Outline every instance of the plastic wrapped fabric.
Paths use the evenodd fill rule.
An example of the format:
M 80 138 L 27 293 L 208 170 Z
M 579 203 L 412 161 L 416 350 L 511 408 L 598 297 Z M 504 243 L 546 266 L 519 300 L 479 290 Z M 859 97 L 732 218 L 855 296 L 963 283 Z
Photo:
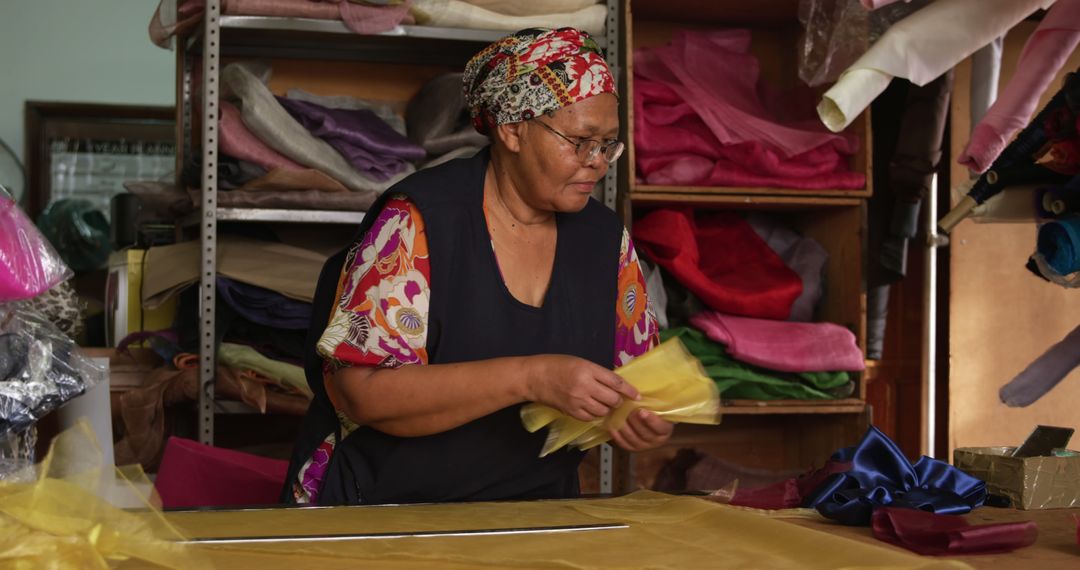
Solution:
M 799 0 L 799 19 L 805 30 L 798 52 L 799 78 L 809 86 L 819 86 L 835 80 L 843 70 L 865 52 L 869 45 L 868 35 L 869 13 L 858 0 Z
M 69 280 L 59 284 L 38 296 L 19 302 L 30 309 L 39 313 L 47 320 L 55 325 L 62 334 L 75 338 L 81 333 L 84 324 L 82 314 L 86 304 L 79 299 Z
M 189 547 L 179 542 L 185 537 L 162 516 L 159 503 L 145 474 L 137 467 L 117 468 L 104 464 L 102 451 L 87 422 L 80 422 L 74 427 L 58 435 L 33 480 L 25 482 L 0 482 L 0 566 L 19 568 L 104 569 L 121 562 L 177 569 L 208 567 L 209 563 Z M 132 507 L 141 509 L 138 513 L 123 510 Z
M 547 438 L 540 455 L 544 456 L 569 444 L 584 450 L 608 441 L 612 430 L 620 429 L 635 409 L 642 408 L 652 411 L 669 422 L 717 425 L 720 419 L 719 393 L 715 384 L 705 375 L 701 365 L 678 340 L 670 340 L 614 371 L 639 391 L 642 399 L 635 401 L 626 401 L 604 418 L 589 422 L 580 421 L 547 406 L 535 403 L 524 406 L 521 411 L 523 424 L 530 433 L 550 425 Z
M 38 226 L 45 237 L 51 242 L 66 264 L 75 271 L 89 271 L 103 267 L 111 250 L 109 221 L 104 213 L 96 208 L 90 201 L 83 199 L 61 199 L 48 205 L 38 218 Z
M 0 302 L 35 297 L 74 275 L 52 246 L 18 205 L 5 194 L 0 193 Z
M 74 342 L 60 331 L 42 315 L 24 305 L 0 303 L 0 433 L 24 430 L 48 413 L 93 386 L 105 371 L 88 358 L 76 353 Z

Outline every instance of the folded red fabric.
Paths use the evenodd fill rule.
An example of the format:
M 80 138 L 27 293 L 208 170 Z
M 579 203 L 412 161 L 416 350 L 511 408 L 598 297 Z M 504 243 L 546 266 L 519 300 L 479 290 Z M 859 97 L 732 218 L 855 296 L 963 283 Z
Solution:
M 915 509 L 882 507 L 875 509 L 872 518 L 872 529 L 876 538 L 905 548 L 924 555 L 945 555 L 987 553 L 1003 553 L 1034 544 L 1038 535 L 1037 524 L 1032 521 L 990 524 L 971 526 L 962 516 L 937 514 Z
M 708 306 L 725 313 L 764 318 L 787 319 L 792 305 L 802 292 L 802 283 L 799 275 L 785 265 L 773 250 L 762 240 L 745 220 L 732 212 L 713 212 L 695 217 L 690 210 L 661 209 L 652 212 L 633 224 L 633 237 L 635 244 L 647 253 L 650 258 L 669 272 Z

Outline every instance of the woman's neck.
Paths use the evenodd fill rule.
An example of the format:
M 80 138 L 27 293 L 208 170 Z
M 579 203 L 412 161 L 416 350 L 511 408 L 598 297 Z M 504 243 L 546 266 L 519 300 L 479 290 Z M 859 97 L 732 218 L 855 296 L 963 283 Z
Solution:
M 498 153 L 493 152 L 488 167 L 488 174 L 485 178 L 485 193 L 491 208 L 495 210 L 497 215 L 506 216 L 511 224 L 526 227 L 549 224 L 555 217 L 554 212 L 537 208 L 529 204 L 523 197 L 523 186 L 520 182 L 521 178 Z

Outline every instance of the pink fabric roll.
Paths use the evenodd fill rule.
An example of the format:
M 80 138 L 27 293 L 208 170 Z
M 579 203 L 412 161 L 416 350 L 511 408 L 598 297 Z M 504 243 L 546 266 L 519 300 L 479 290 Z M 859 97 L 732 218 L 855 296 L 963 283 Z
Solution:
M 223 154 L 259 165 L 268 170 L 281 169 L 299 171 L 305 168 L 274 150 L 265 144 L 249 131 L 242 121 L 240 111 L 231 103 L 224 101 L 220 101 L 220 133 L 219 150 Z
M 337 3 L 340 7 L 340 17 L 351 31 L 362 34 L 377 34 L 393 29 L 409 16 L 409 9 L 411 5 L 411 0 L 407 0 L 399 5 L 385 6 L 374 6 L 362 4 L 346 0 L 323 0 L 324 2 Z
M 1080 0 L 1058 0 L 1050 9 L 1036 30 L 1028 40 L 1018 62 L 1016 71 L 999 97 L 973 131 L 969 143 L 957 161 L 976 172 L 983 172 L 991 165 L 1018 130 L 1028 123 L 1036 109 L 1039 99 L 1080 41 Z
M 735 316 L 712 311 L 705 311 L 690 318 L 691 324 L 704 332 L 710 339 L 725 345 L 731 357 L 743 362 L 782 372 L 861 371 L 865 369 L 865 361 L 854 334 L 846 328 L 830 323 L 805 323 L 769 320 Z

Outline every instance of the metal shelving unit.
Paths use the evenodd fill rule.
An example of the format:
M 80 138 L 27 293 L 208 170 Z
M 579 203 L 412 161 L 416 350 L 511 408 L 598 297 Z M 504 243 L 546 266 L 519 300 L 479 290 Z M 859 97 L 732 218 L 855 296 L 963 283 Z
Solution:
M 178 110 L 181 140 L 177 172 L 182 172 L 182 161 L 193 152 L 193 77 L 195 55 L 202 55 L 202 83 L 200 100 L 204 102 L 200 122 L 202 203 L 199 211 L 186 221 L 187 225 L 199 224 L 201 258 L 199 288 L 199 376 L 198 429 L 200 443 L 214 443 L 214 413 L 241 413 L 245 407 L 215 400 L 214 388 L 217 227 L 218 221 L 358 224 L 363 218 L 363 212 L 222 208 L 217 206 L 217 161 L 219 76 L 222 57 L 261 57 L 363 61 L 381 63 L 426 64 L 461 66 L 475 53 L 509 32 L 420 26 L 399 26 L 390 31 L 375 35 L 357 35 L 339 21 L 267 17 L 222 15 L 221 0 L 206 0 L 203 27 L 177 44 Z M 621 70 L 620 24 L 622 9 L 619 0 L 606 0 L 608 33 L 596 38 L 618 80 Z M 601 492 L 612 492 L 612 449 L 605 445 L 601 451 Z M 617 169 L 611 168 L 604 181 L 603 202 L 614 210 L 616 204 Z

